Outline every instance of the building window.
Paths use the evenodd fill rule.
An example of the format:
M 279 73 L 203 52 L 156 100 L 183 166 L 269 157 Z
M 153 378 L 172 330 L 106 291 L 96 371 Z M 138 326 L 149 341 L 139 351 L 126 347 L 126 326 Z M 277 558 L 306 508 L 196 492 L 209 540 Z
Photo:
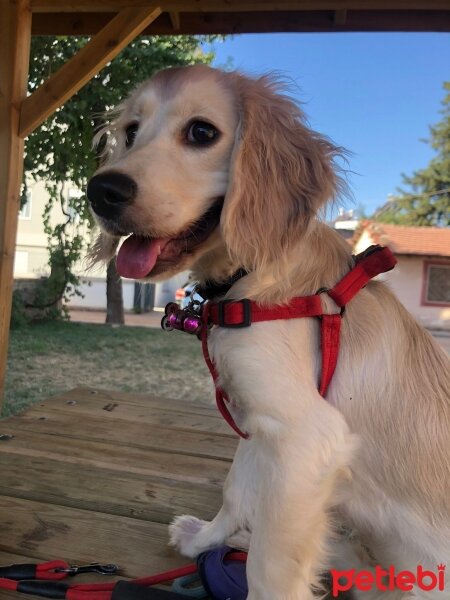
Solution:
M 424 280 L 422 304 L 426 305 L 445 306 L 450 306 L 450 262 L 426 262 L 424 264 Z
M 27 190 L 26 195 L 26 200 L 19 212 L 19 219 L 26 220 L 30 220 L 31 218 L 31 204 L 32 206 L 31 190 Z

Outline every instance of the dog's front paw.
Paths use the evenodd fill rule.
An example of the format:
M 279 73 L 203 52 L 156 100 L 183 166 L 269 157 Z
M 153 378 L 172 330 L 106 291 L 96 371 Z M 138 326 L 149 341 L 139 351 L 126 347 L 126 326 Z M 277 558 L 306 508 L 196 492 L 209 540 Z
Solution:
M 205 545 L 201 535 L 208 523 L 208 522 L 189 515 L 183 515 L 175 518 L 169 527 L 170 544 L 176 547 L 181 554 L 188 557 L 193 558 L 197 557 L 200 553 L 208 548 L 208 544 Z

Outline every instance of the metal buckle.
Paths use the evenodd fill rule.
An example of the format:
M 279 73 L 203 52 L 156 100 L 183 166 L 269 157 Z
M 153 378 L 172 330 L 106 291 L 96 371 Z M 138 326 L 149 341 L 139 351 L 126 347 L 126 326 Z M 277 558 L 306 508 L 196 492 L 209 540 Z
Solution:
M 103 575 L 113 575 L 117 573 L 119 569 L 118 565 L 114 564 L 110 564 L 90 563 L 92 564 L 80 566 L 72 565 L 67 568 L 55 568 L 54 571 L 56 573 L 64 573 L 70 576 L 74 576 L 79 574 L 90 573 L 95 573 Z
M 331 290 L 328 288 L 323 287 L 318 290 L 317 289 L 316 295 L 319 295 L 325 293 L 327 293 Z M 342 318 L 345 313 L 346 307 L 345 305 L 340 308 L 340 312 L 339 314 Z M 317 317 L 320 319 L 323 317 L 321 316 Z
M 238 301 L 230 299 L 231 300 L 223 300 L 218 302 L 218 324 L 222 327 L 235 329 L 240 328 L 249 327 L 251 324 L 251 301 L 248 299 L 243 299 Z M 242 304 L 243 308 L 243 319 L 240 323 L 232 324 L 227 324 L 225 321 L 225 314 L 224 309 L 226 304 L 231 304 L 229 303 Z

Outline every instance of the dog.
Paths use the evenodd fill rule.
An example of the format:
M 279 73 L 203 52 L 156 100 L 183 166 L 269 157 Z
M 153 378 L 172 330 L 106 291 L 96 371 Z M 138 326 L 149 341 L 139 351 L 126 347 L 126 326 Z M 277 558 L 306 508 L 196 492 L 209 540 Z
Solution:
M 321 367 L 318 319 L 308 318 L 262 322 L 243 329 L 211 328 L 208 339 L 209 351 L 240 427 L 252 435 L 241 441 L 224 487 L 223 506 L 211 523 L 186 515 L 176 518 L 170 527 L 171 542 L 186 556 L 194 557 L 204 550 L 227 543 L 248 548 L 248 600 L 310 600 L 318 589 L 320 573 L 334 566 L 359 571 L 394 565 L 396 570 L 435 569 L 450 562 L 450 371 L 447 356 L 424 329 L 419 326 L 382 281 L 372 281 L 349 303 L 342 321 L 341 347 L 336 370 L 325 400 L 316 389 Z M 251 299 L 264 306 L 272 306 L 334 286 L 354 265 L 349 244 L 320 219 L 322 208 L 345 188 L 336 162 L 344 152 L 327 138 L 309 129 L 302 112 L 275 77 L 252 78 L 199 65 L 161 71 L 144 83 L 119 107 L 111 123 L 98 133 L 97 141 L 107 136 L 103 163 L 88 185 L 87 194 L 101 233 L 92 251 L 95 260 L 111 260 L 118 248 L 117 265 L 120 275 L 145 281 L 158 281 L 190 268 L 198 281 L 225 282 L 240 268 L 246 272 L 226 293 L 226 299 Z M 449 590 L 424 592 L 416 585 L 410 591 L 388 590 L 356 591 L 357 598 L 448 598 Z M 324 311 L 336 313 L 334 302 L 324 294 Z

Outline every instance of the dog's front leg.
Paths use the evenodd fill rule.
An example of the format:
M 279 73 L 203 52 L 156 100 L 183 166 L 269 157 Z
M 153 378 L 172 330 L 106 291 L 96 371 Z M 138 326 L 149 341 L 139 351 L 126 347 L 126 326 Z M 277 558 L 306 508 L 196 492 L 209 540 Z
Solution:
M 170 541 L 183 555 L 194 558 L 204 551 L 228 543 L 234 546 L 248 546 L 249 533 L 248 528 L 251 522 L 255 504 L 255 499 L 259 476 L 259 457 L 253 441 L 241 441 L 239 445 L 231 468 L 226 480 L 223 493 L 223 504 L 213 521 L 206 521 L 187 515 L 177 516 L 169 527 Z
M 328 509 L 333 503 L 337 480 L 347 471 L 351 452 L 352 440 L 342 416 L 318 396 L 311 405 L 305 406 L 295 423 L 281 424 L 269 433 L 256 434 L 265 464 L 264 476 L 260 482 L 260 487 L 253 525 L 247 567 L 249 590 L 248 600 L 307 600 L 313 597 L 313 590 L 320 572 L 324 570 L 326 557 L 326 539 L 328 531 Z

